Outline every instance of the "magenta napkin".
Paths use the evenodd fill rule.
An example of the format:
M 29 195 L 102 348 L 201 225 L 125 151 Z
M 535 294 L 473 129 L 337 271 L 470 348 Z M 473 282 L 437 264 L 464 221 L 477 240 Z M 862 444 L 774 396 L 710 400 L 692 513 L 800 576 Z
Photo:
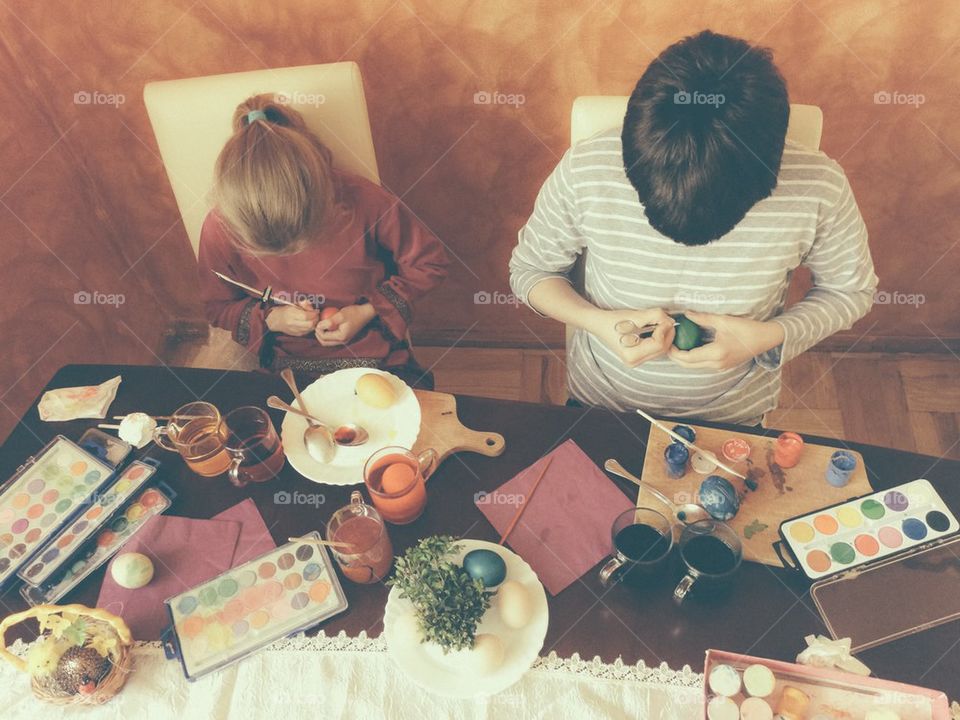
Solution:
M 248 498 L 214 516 L 213 520 L 233 521 L 241 524 L 240 532 L 230 567 L 235 567 L 274 549 L 276 545 L 256 505 L 252 499 Z
M 572 440 L 567 441 L 491 493 L 479 497 L 476 502 L 478 508 L 502 535 L 518 509 L 518 502 L 534 484 L 548 458 L 554 457 L 536 492 L 528 502 L 524 513 L 507 540 L 507 544 L 530 564 L 549 593 L 555 596 L 611 552 L 611 526 L 617 515 L 633 507 L 633 503 L 614 485 Z
M 164 600 L 214 577 L 231 567 L 241 529 L 241 523 L 221 520 L 201 520 L 172 516 L 158 515 L 149 521 L 124 548 L 121 552 L 140 552 L 152 559 L 155 569 L 154 578 L 145 587 L 134 590 L 124 589 L 114 581 L 109 568 L 104 579 L 97 605 L 123 618 L 130 628 L 134 638 L 138 640 L 157 640 L 169 622 Z

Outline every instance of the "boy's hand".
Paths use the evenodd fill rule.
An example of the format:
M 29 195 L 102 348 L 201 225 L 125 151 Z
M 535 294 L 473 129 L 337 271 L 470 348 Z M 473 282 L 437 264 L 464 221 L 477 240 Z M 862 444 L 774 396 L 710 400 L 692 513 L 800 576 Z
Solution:
M 318 341 L 323 347 L 330 347 L 348 344 L 376 315 L 376 312 L 371 304 L 367 303 L 361 305 L 353 305 L 344 307 L 331 317 L 320 321 L 316 327 L 315 334 Z
M 272 332 L 295 336 L 304 336 L 313 332 L 319 320 L 319 313 L 308 301 L 304 300 L 299 303 L 299 308 L 285 305 L 272 308 L 266 317 L 266 325 Z
M 686 316 L 704 329 L 712 329 L 714 336 L 714 341 L 688 351 L 670 348 L 669 358 L 681 366 L 693 369 L 707 369 L 724 370 L 738 366 L 783 343 L 784 339 L 784 330 L 778 323 L 758 321 L 741 317 L 684 311 Z
M 597 317 L 586 325 L 584 329 L 596 336 L 616 354 L 627 367 L 635 367 L 649 360 L 663 356 L 669 351 L 675 335 L 674 320 L 661 309 L 647 309 L 643 310 L 602 310 L 597 313 Z M 638 329 L 645 325 L 657 323 L 657 326 L 651 337 L 641 339 L 639 343 L 632 347 L 626 347 L 620 342 L 621 334 L 616 329 L 617 323 L 624 320 L 632 321 Z

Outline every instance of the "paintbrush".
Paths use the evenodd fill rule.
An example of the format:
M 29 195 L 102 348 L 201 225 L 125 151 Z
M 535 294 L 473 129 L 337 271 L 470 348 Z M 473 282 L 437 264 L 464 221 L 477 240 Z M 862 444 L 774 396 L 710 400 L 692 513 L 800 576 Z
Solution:
M 537 488 L 544 476 L 552 461 L 553 455 L 547 461 L 522 503 L 515 514 L 507 528 L 499 540 L 499 544 L 503 545 L 517 524 L 536 491 Z
M 637 408 L 636 412 L 646 419 L 653 425 L 687 447 L 708 458 L 723 470 L 747 482 L 747 477 L 740 473 L 723 464 L 713 452 L 701 449 L 693 443 L 671 430 L 641 409 Z
M 289 537 L 287 542 L 303 542 L 337 548 L 350 548 L 354 547 L 352 543 L 344 542 L 322 540 L 310 537 Z
M 264 303 L 271 302 L 282 305 L 294 307 L 301 307 L 295 303 L 285 299 L 274 296 L 272 286 L 268 286 L 264 289 L 260 290 L 239 281 L 233 279 L 217 271 L 213 271 L 218 278 L 239 288 Z

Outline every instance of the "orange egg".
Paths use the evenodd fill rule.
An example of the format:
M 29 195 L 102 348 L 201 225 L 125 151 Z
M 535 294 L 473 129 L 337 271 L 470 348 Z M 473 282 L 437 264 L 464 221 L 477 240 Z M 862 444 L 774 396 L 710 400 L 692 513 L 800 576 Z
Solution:
M 324 307 L 320 313 L 320 320 L 330 320 L 339 312 L 339 308 L 329 307 Z M 338 324 L 336 323 L 332 322 L 328 330 L 337 330 Z
M 384 470 L 382 477 L 382 492 L 390 494 L 400 492 L 407 488 L 414 479 L 415 475 L 413 468 L 409 465 L 405 463 L 393 463 Z

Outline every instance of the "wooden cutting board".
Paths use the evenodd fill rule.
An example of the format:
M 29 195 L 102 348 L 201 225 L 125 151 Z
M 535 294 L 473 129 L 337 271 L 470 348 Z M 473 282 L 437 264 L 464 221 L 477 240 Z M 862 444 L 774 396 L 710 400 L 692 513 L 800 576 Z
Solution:
M 696 444 L 703 449 L 712 451 L 727 465 L 743 474 L 756 479 L 759 488 L 742 497 L 739 513 L 727 523 L 737 532 L 743 544 L 745 559 L 769 565 L 783 567 L 772 545 L 779 539 L 778 531 L 781 522 L 792 517 L 872 492 L 861 454 L 850 451 L 857 459 L 857 466 L 845 488 L 835 488 L 826 482 L 825 473 L 829 459 L 836 448 L 811 443 L 806 438 L 800 462 L 792 468 L 782 470 L 773 460 L 773 450 L 776 437 L 742 432 L 733 432 L 684 423 L 696 430 Z M 655 487 L 677 503 L 697 502 L 697 489 L 706 476 L 695 472 L 688 464 L 688 471 L 680 480 L 667 477 L 663 451 L 674 440 L 665 433 L 651 426 L 640 480 Z M 752 451 L 747 461 L 735 464 L 722 458 L 721 447 L 723 442 L 732 437 L 741 437 L 751 445 Z M 733 480 L 734 487 L 741 487 L 743 482 L 718 468 L 711 473 Z
M 455 452 L 473 452 L 492 457 L 499 456 L 505 450 L 505 439 L 501 434 L 490 432 L 481 432 L 466 428 L 460 421 L 457 414 L 456 398 L 450 394 L 431 391 L 414 390 L 421 406 L 421 429 L 412 452 L 417 454 L 429 448 L 437 450 L 440 463 Z

